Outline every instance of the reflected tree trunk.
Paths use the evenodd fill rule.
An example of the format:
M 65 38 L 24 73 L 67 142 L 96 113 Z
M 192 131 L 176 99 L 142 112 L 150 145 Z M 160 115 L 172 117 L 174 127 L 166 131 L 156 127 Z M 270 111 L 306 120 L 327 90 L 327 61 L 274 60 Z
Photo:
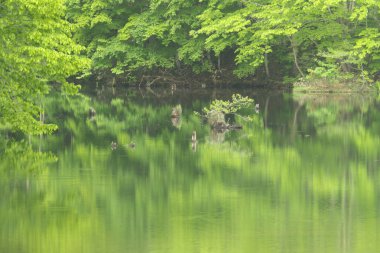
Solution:
M 264 113 L 264 128 L 267 128 L 268 122 L 267 124 L 268 116 L 268 110 L 270 98 L 269 94 L 266 99 Z
M 342 198 L 341 203 L 341 229 L 340 234 L 341 242 L 341 252 L 345 253 L 346 252 L 350 252 L 351 246 L 351 230 L 352 232 L 351 225 L 352 216 L 353 196 L 353 190 L 354 188 L 353 183 L 353 179 L 349 170 L 345 170 L 343 176 L 343 183 L 341 197 Z
M 294 113 L 293 121 L 292 123 L 291 134 L 291 138 L 294 142 L 295 138 L 297 131 L 297 124 L 298 114 L 300 110 L 304 105 L 305 101 L 303 100 L 301 100 L 296 109 Z

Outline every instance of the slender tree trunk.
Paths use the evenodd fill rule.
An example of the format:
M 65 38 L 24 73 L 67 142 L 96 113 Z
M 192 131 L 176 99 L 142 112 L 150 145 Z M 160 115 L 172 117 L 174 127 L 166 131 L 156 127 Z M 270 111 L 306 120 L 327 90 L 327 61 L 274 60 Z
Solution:
M 347 0 L 347 1 L 346 3 L 348 12 L 352 12 L 354 10 L 355 4 L 355 0 Z
M 41 110 L 40 111 L 40 122 L 44 124 L 45 120 L 45 118 L 44 109 L 43 109 Z
M 268 57 L 267 53 L 265 53 L 264 58 L 265 70 L 267 78 L 270 78 L 270 73 L 269 68 L 268 64 L 269 65 L 268 61 Z
M 289 39 L 291 43 L 292 50 L 294 59 L 294 63 L 298 71 L 302 77 L 306 77 L 305 76 L 300 67 L 298 61 L 298 50 L 296 45 L 295 44 L 293 37 L 291 37 L 293 36 L 289 37 Z
M 44 107 L 45 106 L 41 105 L 40 112 L 40 121 L 43 125 L 45 121 Z M 41 152 L 41 143 L 43 136 L 44 135 L 40 134 L 39 139 L 39 152 Z
M 214 67 L 214 64 L 213 64 L 210 52 L 207 53 L 207 58 L 210 64 L 210 65 Z
M 181 64 L 178 53 L 177 51 L 175 59 L 177 69 L 180 70 L 181 68 Z
M 218 57 L 218 71 L 221 72 L 221 59 L 219 54 Z

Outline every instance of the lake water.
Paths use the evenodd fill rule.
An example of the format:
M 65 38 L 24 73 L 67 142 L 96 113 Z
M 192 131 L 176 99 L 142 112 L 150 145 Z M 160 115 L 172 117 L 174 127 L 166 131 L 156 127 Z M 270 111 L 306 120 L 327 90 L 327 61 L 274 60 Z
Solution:
M 53 95 L 43 101 L 46 122 L 57 122 L 60 131 L 49 137 L 30 137 L 10 136 L 19 141 L 10 141 L 1 134 L 0 187 L 0 252 L 13 253 L 119 253 L 123 252 L 144 253 L 223 253 L 248 252 L 295 253 L 299 252 L 332 253 L 342 252 L 363 253 L 380 252 L 380 236 L 380 100 L 369 94 L 298 94 L 240 89 L 147 89 L 100 88 L 92 92 L 84 90 L 85 96 L 72 98 Z M 199 112 L 214 99 L 229 99 L 234 92 L 254 98 L 261 108 L 257 114 L 252 107 L 250 121 L 240 117 L 234 119 L 244 128 L 238 131 L 215 132 L 193 112 Z M 170 117 L 172 108 L 178 104 L 182 105 L 183 115 L 177 120 Z M 197 142 L 193 144 L 191 138 L 193 130 L 197 132 Z M 96 116 L 88 116 L 90 106 L 96 110 Z

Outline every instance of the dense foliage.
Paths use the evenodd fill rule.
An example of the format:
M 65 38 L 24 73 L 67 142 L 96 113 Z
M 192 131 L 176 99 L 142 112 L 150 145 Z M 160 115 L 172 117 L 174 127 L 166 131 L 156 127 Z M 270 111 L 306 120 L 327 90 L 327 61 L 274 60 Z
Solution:
M 76 89 L 68 83 L 66 78 L 75 74 L 89 63 L 82 57 L 78 56 L 82 48 L 71 39 L 71 25 L 64 18 L 66 9 L 63 0 L 6 0 L 0 2 L 0 126 L 19 130 L 32 134 L 49 132 L 55 129 L 55 125 L 44 124 L 44 118 L 43 105 L 39 102 L 42 96 L 48 92 L 50 83 L 62 84 L 66 90 Z
M 199 80 L 227 82 L 241 78 L 251 81 L 264 77 L 274 80 L 293 78 L 335 80 L 355 80 L 365 83 L 376 81 L 380 75 L 380 44 L 379 19 L 380 2 L 373 0 L 331 0 L 327 1 L 313 0 L 308 1 L 270 0 L 244 1 L 240 0 L 33 0 L 5 0 L 0 3 L 0 127 L 10 127 L 29 133 L 42 133 L 54 130 L 55 126 L 44 123 L 44 111 L 41 97 L 49 91 L 49 84 L 62 84 L 66 93 L 76 92 L 77 88 L 68 84 L 67 78 L 85 70 L 87 74 L 116 81 L 116 78 L 149 86 L 157 81 L 178 81 L 178 76 L 205 78 Z M 87 58 L 93 61 L 90 69 L 89 62 Z
M 207 73 L 215 79 L 228 75 L 240 78 L 264 75 L 268 77 L 305 77 L 329 79 L 348 79 L 357 78 L 364 82 L 372 82 L 379 74 L 380 61 L 379 1 L 371 0 L 332 0 L 328 1 L 314 0 L 307 1 L 291 0 L 260 0 L 254 1 L 232 0 L 86 0 L 68 0 L 68 18 L 77 24 L 78 28 L 76 35 L 78 41 L 87 47 L 87 55 L 93 59 L 92 73 L 102 76 L 138 79 L 137 81 L 154 76 L 184 73 Z

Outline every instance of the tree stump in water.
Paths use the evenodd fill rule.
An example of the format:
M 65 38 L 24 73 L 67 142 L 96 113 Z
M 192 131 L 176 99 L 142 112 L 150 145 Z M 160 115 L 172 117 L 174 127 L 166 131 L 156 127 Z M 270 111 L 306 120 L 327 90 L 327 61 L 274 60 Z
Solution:
M 176 105 L 176 106 L 172 108 L 172 110 L 171 117 L 174 118 L 179 118 L 182 114 L 182 109 L 181 105 Z
M 234 124 L 228 124 L 225 119 L 225 114 L 221 112 L 217 111 L 212 111 L 207 114 L 207 116 L 208 124 L 214 129 L 217 131 L 221 131 L 234 130 L 242 129 L 242 126 Z
M 226 124 L 225 120 L 225 116 L 223 112 L 215 111 L 211 111 L 206 115 L 207 119 L 209 125 L 213 126 L 217 124 Z

